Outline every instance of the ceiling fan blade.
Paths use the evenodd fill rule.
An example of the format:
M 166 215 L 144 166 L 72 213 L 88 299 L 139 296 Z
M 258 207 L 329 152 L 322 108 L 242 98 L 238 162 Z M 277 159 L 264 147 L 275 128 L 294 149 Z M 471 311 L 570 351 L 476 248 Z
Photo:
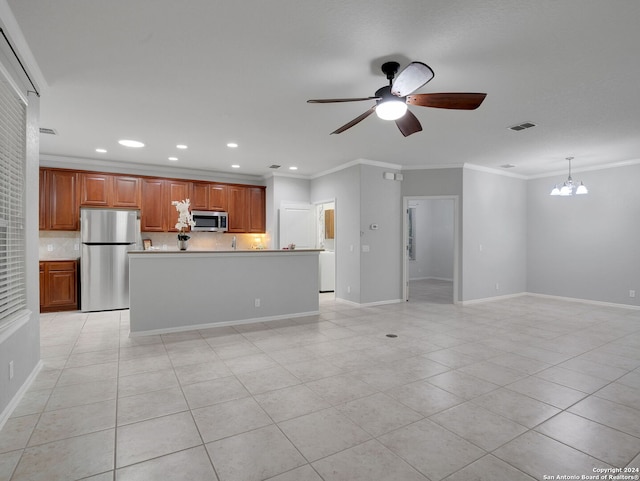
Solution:
M 307 103 L 331 103 L 352 102 L 359 101 L 374 100 L 378 100 L 380 97 L 365 97 L 361 98 L 353 98 L 331 99 L 315 99 L 307 100 Z
M 352 127 L 366 118 L 370 115 L 375 111 L 377 105 L 375 105 L 359 116 L 337 129 L 330 134 L 338 134 L 343 132 Z
M 399 73 L 393 82 L 391 90 L 391 94 L 401 97 L 405 97 L 424 85 L 434 77 L 434 73 L 430 67 L 421 62 L 412 62 L 404 69 Z
M 407 110 L 407 112 L 401 117 L 395 121 L 398 127 L 402 134 L 406 137 L 412 134 L 417 132 L 422 131 L 422 127 L 419 121 L 415 115 L 411 111 Z
M 484 93 L 426 93 L 422 94 L 408 95 L 406 99 L 407 104 L 428 107 L 450 109 L 473 110 L 479 107 L 487 95 Z

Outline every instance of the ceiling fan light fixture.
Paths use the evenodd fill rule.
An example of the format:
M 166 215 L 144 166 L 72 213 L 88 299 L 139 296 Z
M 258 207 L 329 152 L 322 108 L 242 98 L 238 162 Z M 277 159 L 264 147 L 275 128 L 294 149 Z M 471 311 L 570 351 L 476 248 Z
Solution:
M 380 101 L 377 106 L 375 111 L 378 117 L 384 120 L 396 120 L 404 116 L 407 110 L 407 105 L 405 99 L 400 99 L 396 100 L 392 100 Z

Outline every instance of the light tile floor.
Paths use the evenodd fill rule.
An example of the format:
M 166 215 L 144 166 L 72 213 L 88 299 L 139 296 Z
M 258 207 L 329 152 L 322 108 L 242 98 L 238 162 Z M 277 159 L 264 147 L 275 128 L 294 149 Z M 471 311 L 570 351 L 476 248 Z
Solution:
M 445 303 L 452 290 L 449 282 L 416 282 L 409 303 L 358 308 L 322 295 L 320 316 L 141 338 L 128 338 L 128 312 L 42 314 L 41 341 L 44 367 L 0 433 L 0 481 L 43 480 L 130 481 L 134 480 L 411 481 L 533 481 L 548 475 L 592 475 L 594 468 L 640 468 L 640 311 L 531 297 L 522 297 L 463 307 Z

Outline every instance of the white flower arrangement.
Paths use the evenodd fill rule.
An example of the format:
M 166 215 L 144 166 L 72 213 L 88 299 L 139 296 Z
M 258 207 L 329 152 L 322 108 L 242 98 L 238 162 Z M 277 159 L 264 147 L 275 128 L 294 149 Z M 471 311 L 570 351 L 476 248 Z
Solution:
M 192 217 L 190 210 L 190 199 L 186 199 L 181 201 L 173 201 L 172 203 L 176 208 L 179 214 L 178 217 L 178 221 L 174 227 L 179 230 L 178 240 L 187 241 L 190 237 L 187 233 L 187 229 L 195 226 L 195 222 Z

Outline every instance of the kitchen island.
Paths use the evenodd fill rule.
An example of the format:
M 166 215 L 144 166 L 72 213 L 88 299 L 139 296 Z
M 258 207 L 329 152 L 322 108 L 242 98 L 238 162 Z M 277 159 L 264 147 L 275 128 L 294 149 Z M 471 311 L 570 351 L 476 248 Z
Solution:
M 319 304 L 318 258 L 320 250 L 300 250 L 178 251 L 133 251 L 129 253 L 130 335 L 135 336 L 166 333 L 253 322 L 299 317 L 318 314 Z

